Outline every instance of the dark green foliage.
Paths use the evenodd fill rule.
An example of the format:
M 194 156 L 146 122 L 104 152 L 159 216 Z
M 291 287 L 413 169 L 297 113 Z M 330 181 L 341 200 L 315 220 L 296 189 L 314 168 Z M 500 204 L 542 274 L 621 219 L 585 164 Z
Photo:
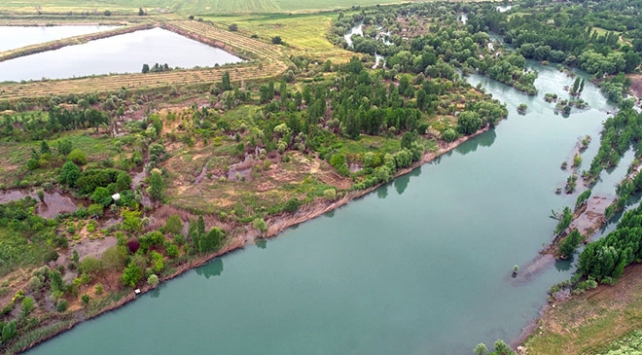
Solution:
M 555 229 L 555 234 L 557 234 L 567 229 L 570 225 L 572 221 L 573 217 L 573 213 L 569 207 L 565 207 L 561 215 L 557 216 L 559 221 Z
M 576 249 L 582 241 L 582 237 L 577 229 L 573 229 L 573 231 L 560 243 L 559 248 L 560 253 L 566 258 L 570 258 L 573 254 Z
M 63 183 L 69 187 L 74 187 L 77 181 L 81 174 L 81 170 L 76 164 L 68 160 L 62 167 L 60 179 L 62 183 Z
M 621 276 L 625 267 L 633 262 L 642 258 L 642 206 L 636 207 L 636 209 L 626 212 L 618 224 L 617 229 L 606 236 L 594 242 L 588 244 L 579 256 L 578 273 L 580 276 L 592 278 L 603 283 L 612 283 Z
M 459 114 L 458 119 L 458 131 L 462 134 L 466 135 L 470 135 L 478 131 L 481 126 L 482 121 L 477 112 L 468 111 L 464 111 Z
M 130 262 L 130 264 L 124 269 L 122 277 L 122 281 L 125 286 L 135 287 L 139 283 L 142 278 L 144 274 L 143 269 L 134 262 Z
M 283 44 L 282 38 L 279 36 L 273 36 L 271 40 L 273 44 L 274 44 L 278 45 Z
M 111 204 L 112 200 L 112 196 L 110 192 L 107 188 L 101 187 L 97 187 L 91 196 L 91 200 L 97 204 L 99 204 L 105 207 L 109 206 Z
M 57 311 L 61 313 L 66 311 L 68 308 L 68 301 L 63 299 L 64 300 L 59 300 L 56 306 L 57 310 Z
M 90 169 L 81 173 L 80 177 L 77 180 L 75 186 L 79 189 L 81 193 L 86 194 L 92 193 L 98 187 L 107 187 L 110 183 L 115 183 L 121 171 L 114 169 Z
M 299 208 L 301 204 L 301 201 L 296 198 L 289 199 L 286 203 L 284 207 L 284 211 L 292 213 L 296 212 Z
M 222 80 L 221 87 L 222 91 L 228 91 L 233 89 L 232 85 L 231 84 L 230 75 L 228 71 L 225 71 L 223 75 L 222 76 Z
M 224 238 L 225 234 L 221 229 L 217 228 L 213 228 L 206 234 L 202 235 L 199 241 L 198 249 L 200 253 L 206 253 L 218 250 L 222 246 L 222 242 Z
M 592 191 L 590 189 L 581 193 L 578 197 L 576 201 L 575 207 L 576 211 L 583 203 L 587 201 L 590 196 Z
M 79 149 L 73 149 L 68 155 L 68 159 L 78 165 L 85 165 L 87 162 L 87 158 L 85 152 Z
M 163 196 L 164 185 L 164 181 L 162 177 L 158 172 L 153 172 L 150 178 L 150 186 L 148 192 L 151 198 L 158 201 L 162 200 Z
M 129 174 L 125 172 L 120 172 L 117 176 L 115 184 L 116 184 L 116 191 L 119 191 L 118 192 L 130 189 L 130 186 L 132 182 L 132 180 Z

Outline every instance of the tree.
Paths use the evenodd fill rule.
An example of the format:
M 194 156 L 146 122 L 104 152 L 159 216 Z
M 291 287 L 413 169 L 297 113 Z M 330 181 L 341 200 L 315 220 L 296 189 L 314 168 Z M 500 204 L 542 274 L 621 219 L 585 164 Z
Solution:
M 87 256 L 81 261 L 80 262 L 78 268 L 81 273 L 85 273 L 89 275 L 95 274 L 96 273 L 102 270 L 103 266 L 103 264 L 101 260 L 99 260 L 92 256 Z
M 228 71 L 225 71 L 222 76 L 222 78 L 221 89 L 224 91 L 228 91 L 233 89 L 231 82 L 230 75 Z
M 153 268 L 154 272 L 159 273 L 165 268 L 164 261 L 163 255 L 153 250 L 151 254 L 153 263 Z
M 116 190 L 118 191 L 122 191 L 130 189 L 131 184 L 132 180 L 129 174 L 125 172 L 120 172 L 122 173 L 119 173 L 116 179 Z
M 142 71 L 143 74 L 145 74 L 149 72 L 150 70 L 150 68 L 148 64 L 143 64 Z
M 75 163 L 71 161 L 67 161 L 62 168 L 61 177 L 61 182 L 65 184 L 69 187 L 74 187 L 76 182 L 81 175 L 81 171 L 79 167 Z
M 91 200 L 97 204 L 99 204 L 105 207 L 109 206 L 112 202 L 112 198 L 111 194 L 107 188 L 103 187 L 97 187 L 94 191 L 91 196 Z
M 482 121 L 478 113 L 471 111 L 464 111 L 459 114 L 458 119 L 458 126 L 457 128 L 459 132 L 465 135 L 470 135 L 476 132 L 480 128 Z
M 139 8 L 138 15 L 139 16 L 144 16 L 146 14 L 144 10 L 141 8 Z
M 101 259 L 102 264 L 105 269 L 111 271 L 117 271 L 122 270 L 128 257 L 127 253 L 127 249 L 123 246 L 114 246 L 109 248 L 102 254 Z
M 22 300 L 21 305 L 21 316 L 22 318 L 26 318 L 35 308 L 34 299 L 31 297 L 26 297 Z
M 162 177 L 159 172 L 153 172 L 150 178 L 150 185 L 147 191 L 152 199 L 159 201 L 162 200 L 163 196 L 164 182 Z
M 487 355 L 488 353 L 488 349 L 485 344 L 481 343 L 480 344 L 476 344 L 478 345 L 474 348 L 474 354 L 477 355 Z
M 268 228 L 266 222 L 261 218 L 257 218 L 253 220 L 253 227 L 258 230 L 262 233 L 264 233 L 266 232 Z
M 43 154 L 50 154 L 51 152 L 51 150 L 47 142 L 43 140 L 41 143 L 40 148 L 40 153 Z
M 153 287 L 157 285 L 159 283 L 159 279 L 157 275 L 153 274 L 148 277 L 147 282 L 148 285 Z
M 572 256 L 576 249 L 579 245 L 581 241 L 581 235 L 577 229 L 574 229 L 560 244 L 559 249 L 561 254 L 566 258 L 568 258 Z
M 182 233 L 183 227 L 181 219 L 179 215 L 175 214 L 171 216 L 170 216 L 167 221 L 165 227 L 165 233 L 172 234 L 176 235 Z
M 136 286 L 143 276 L 143 269 L 133 262 L 129 262 L 131 263 L 127 267 L 123 272 L 122 279 L 123 284 L 127 286 L 134 287 Z
M 273 44 L 279 45 L 283 43 L 282 38 L 279 36 L 273 36 L 271 40 Z
M 202 236 L 199 241 L 199 252 L 204 253 L 211 252 L 219 249 L 222 243 L 224 237 L 224 233 L 221 229 L 217 228 L 212 228 L 208 233 Z
M 236 24 L 232 24 L 228 27 L 229 31 L 234 32 L 238 31 L 238 25 Z
M 85 153 L 81 150 L 76 148 L 70 152 L 67 158 L 71 161 L 78 165 L 85 165 L 87 162 L 87 158 Z
M 71 152 L 73 148 L 73 144 L 71 140 L 69 139 L 63 139 L 57 142 L 57 148 L 58 154 L 63 155 L 61 156 L 66 156 Z

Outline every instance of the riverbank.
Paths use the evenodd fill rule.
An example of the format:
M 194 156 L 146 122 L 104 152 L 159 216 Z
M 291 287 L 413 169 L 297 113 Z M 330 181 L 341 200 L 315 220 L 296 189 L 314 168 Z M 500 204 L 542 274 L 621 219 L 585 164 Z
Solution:
M 182 264 L 177 266 L 172 273 L 161 278 L 161 282 L 166 282 L 183 274 L 192 269 L 203 265 L 215 258 L 245 247 L 249 243 L 260 237 L 271 238 L 288 228 L 308 221 L 345 205 L 353 200 L 366 195 L 383 185 L 383 183 L 365 190 L 359 191 L 349 191 L 335 201 L 331 202 L 323 199 L 319 199 L 307 205 L 302 206 L 298 211 L 292 214 L 283 214 L 267 219 L 268 229 L 264 236 L 259 236 L 259 231 L 246 227 L 243 232 L 234 234 L 229 238 L 222 249 L 209 255 L 186 260 Z M 60 329 L 53 327 L 54 323 L 43 324 L 43 328 L 54 329 L 51 333 L 45 335 L 41 338 L 32 342 L 26 347 L 18 351 L 27 350 L 44 341 L 62 333 L 76 325 L 127 304 L 136 299 L 134 293 L 130 292 L 98 311 L 89 315 L 82 308 L 72 312 L 71 320 L 68 326 Z M 463 143 L 491 129 L 487 127 L 480 130 L 471 136 L 463 137 L 453 142 L 441 144 L 436 152 L 426 152 L 421 160 L 410 167 L 399 171 L 395 174 L 395 178 L 409 173 L 423 164 L 430 162 L 444 154 L 453 150 Z M 141 288 L 142 293 L 150 292 L 153 288 L 146 285 Z M 22 338 L 30 336 L 25 334 Z M 108 295 L 103 298 L 111 297 Z
M 636 264 L 626 268 L 623 275 L 615 286 L 601 285 L 596 289 L 559 301 L 555 301 L 543 310 L 541 318 L 536 322 L 532 333 L 523 343 L 527 354 L 568 354 L 591 353 L 603 350 L 611 343 L 642 327 L 642 264 Z

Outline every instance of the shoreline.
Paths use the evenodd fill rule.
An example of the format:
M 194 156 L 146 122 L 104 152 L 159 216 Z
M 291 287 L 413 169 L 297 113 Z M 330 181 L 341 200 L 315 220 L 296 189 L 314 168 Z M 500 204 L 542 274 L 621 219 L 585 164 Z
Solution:
M 358 191 L 348 191 L 340 198 L 333 202 L 323 201 L 318 201 L 302 206 L 296 213 L 277 215 L 266 219 L 268 230 L 263 237 L 256 230 L 246 228 L 245 232 L 233 235 L 220 250 L 212 254 L 191 259 L 178 266 L 175 272 L 159 279 L 159 284 L 155 287 L 145 285 L 140 288 L 142 295 L 154 289 L 159 285 L 182 275 L 191 270 L 204 265 L 213 259 L 243 248 L 252 240 L 256 238 L 274 238 L 287 229 L 311 220 L 345 205 L 354 200 L 369 194 L 387 183 L 378 184 L 367 189 Z M 81 310 L 69 313 L 72 319 L 67 327 L 54 331 L 22 348 L 16 353 L 23 353 L 46 341 L 62 334 L 80 324 L 122 307 L 137 299 L 137 295 L 132 290 L 126 295 L 93 314 L 87 315 Z M 462 144 L 492 129 L 489 125 L 470 135 L 462 137 L 450 143 L 440 143 L 437 152 L 424 152 L 423 158 L 414 163 L 410 167 L 396 171 L 393 180 L 407 174 L 420 167 L 453 150 Z M 31 330 L 36 331 L 53 324 L 46 324 L 42 327 Z

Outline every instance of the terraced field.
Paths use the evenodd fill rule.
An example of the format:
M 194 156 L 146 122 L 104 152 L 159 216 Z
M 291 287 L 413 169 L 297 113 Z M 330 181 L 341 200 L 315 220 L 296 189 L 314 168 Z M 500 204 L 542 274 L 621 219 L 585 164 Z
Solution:
M 276 76 L 284 72 L 288 68 L 279 47 L 216 28 L 208 24 L 192 21 L 177 21 L 163 24 L 162 27 L 182 34 L 209 44 L 218 46 L 246 58 L 252 58 L 250 62 L 218 68 L 191 70 L 185 70 L 157 73 L 112 75 L 63 80 L 39 81 L 23 83 L 0 83 L 0 100 L 13 100 L 28 97 L 40 97 L 52 95 L 65 95 L 71 93 L 108 92 L 115 91 L 123 87 L 134 90 L 143 90 L 162 87 L 209 83 L 219 81 L 226 70 L 233 81 L 267 78 Z

